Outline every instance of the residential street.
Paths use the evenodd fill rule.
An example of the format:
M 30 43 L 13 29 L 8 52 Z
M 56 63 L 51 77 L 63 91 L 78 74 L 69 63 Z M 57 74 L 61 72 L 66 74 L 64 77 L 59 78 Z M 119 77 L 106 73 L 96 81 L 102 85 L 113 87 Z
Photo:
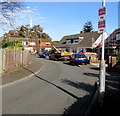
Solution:
M 94 88 L 94 84 L 97 80 L 98 78 L 97 77 L 99 72 L 91 69 L 94 66 L 88 65 L 81 65 L 80 67 L 68 65 L 63 63 L 59 61 L 54 61 L 38 58 L 35 56 L 30 57 L 32 58 L 36 58 L 35 60 L 38 62 L 42 62 L 43 66 L 41 72 L 40 72 L 35 75 L 21 81 L 16 82 L 7 86 L 3 87 L 2 91 L 3 99 L 3 110 L 3 114 L 62 114 L 75 102 L 79 99 L 81 99 L 85 97 L 83 96 L 88 96 L 93 92 Z M 83 112 L 82 110 L 86 108 L 89 103 L 90 97 L 88 97 L 88 99 L 83 103 L 84 107 L 82 107 L 81 112 Z M 27 66 L 24 70 L 26 70 L 32 73 L 32 70 L 27 70 Z
M 0 22 L 1 29 L 0 34 L 0 78 L 1 82 L 0 89 L 1 97 L 0 108 L 1 106 L 0 115 L 5 116 L 12 115 L 10 116 L 26 115 L 30 116 L 43 115 L 72 116 L 113 116 L 120 115 L 120 39 L 120 17 L 120 2 L 107 2 L 106 0 L 102 0 L 99 2 L 77 2 L 72 1 L 66 2 L 38 2 L 34 1 L 23 2 L 18 0 L 15 2 L 11 0 L 1 0 L 0 4 L 1 8 L 0 13 L 1 13 Z

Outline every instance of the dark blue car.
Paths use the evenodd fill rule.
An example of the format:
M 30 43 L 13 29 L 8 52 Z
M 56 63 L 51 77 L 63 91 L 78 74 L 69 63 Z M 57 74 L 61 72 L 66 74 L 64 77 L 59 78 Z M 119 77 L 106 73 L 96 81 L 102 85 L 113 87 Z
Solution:
M 70 59 L 70 64 L 77 65 L 81 64 L 82 63 L 86 64 L 85 65 L 89 64 L 89 60 L 88 59 L 85 55 L 86 54 L 80 53 L 76 53 L 75 55 L 74 53 Z
M 39 56 L 42 58 L 47 58 L 49 56 L 49 52 L 45 51 L 43 51 L 39 53 Z

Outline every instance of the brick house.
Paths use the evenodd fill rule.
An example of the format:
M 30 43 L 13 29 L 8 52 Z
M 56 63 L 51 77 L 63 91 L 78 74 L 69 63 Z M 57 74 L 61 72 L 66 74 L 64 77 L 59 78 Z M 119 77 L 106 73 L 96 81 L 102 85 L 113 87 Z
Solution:
M 28 46 L 28 50 L 32 51 L 36 52 L 34 51 L 39 51 L 40 49 L 40 39 L 37 39 L 29 38 Z
M 49 51 L 51 48 L 51 40 L 47 39 L 30 39 L 32 38 L 29 39 L 28 48 L 29 50 L 40 51 L 44 51 L 45 50 Z
M 120 28 L 119 28 L 115 30 L 109 35 L 110 36 L 106 39 L 105 44 L 105 48 L 106 52 L 105 50 L 106 54 L 107 55 L 114 55 L 112 56 L 117 55 L 118 52 L 120 52 Z
M 41 43 L 40 45 L 40 49 L 41 51 L 46 50 L 48 51 L 51 50 L 51 40 L 47 39 L 40 39 Z

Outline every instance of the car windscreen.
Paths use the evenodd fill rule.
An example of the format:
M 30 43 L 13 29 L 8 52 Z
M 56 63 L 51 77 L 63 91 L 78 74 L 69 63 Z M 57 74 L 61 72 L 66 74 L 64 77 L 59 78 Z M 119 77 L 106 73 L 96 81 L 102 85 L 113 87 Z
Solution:
M 45 56 L 46 55 L 50 54 L 48 52 L 44 52 Z
M 84 58 L 87 57 L 83 54 L 75 54 L 75 58 Z

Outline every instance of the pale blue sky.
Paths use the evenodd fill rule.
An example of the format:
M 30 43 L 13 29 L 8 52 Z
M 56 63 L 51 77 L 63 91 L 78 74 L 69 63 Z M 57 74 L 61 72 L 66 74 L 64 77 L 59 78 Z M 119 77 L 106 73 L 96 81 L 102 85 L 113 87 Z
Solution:
M 118 9 L 118 26 L 120 29 L 120 2 L 119 0 Z
M 88 21 L 92 21 L 93 25 L 94 31 L 97 31 L 98 29 L 98 9 L 102 7 L 102 3 L 100 2 L 25 2 L 26 7 L 22 14 L 19 18 L 17 25 L 17 26 L 29 24 L 29 21 L 32 16 L 33 24 L 34 25 L 41 25 L 41 26 L 47 34 L 49 34 L 53 41 L 59 41 L 62 37 L 66 35 L 77 34 L 82 30 L 84 24 Z M 118 29 L 118 2 L 107 2 L 106 5 L 107 12 L 106 19 L 107 25 L 106 29 L 109 34 L 113 32 L 117 27 Z

